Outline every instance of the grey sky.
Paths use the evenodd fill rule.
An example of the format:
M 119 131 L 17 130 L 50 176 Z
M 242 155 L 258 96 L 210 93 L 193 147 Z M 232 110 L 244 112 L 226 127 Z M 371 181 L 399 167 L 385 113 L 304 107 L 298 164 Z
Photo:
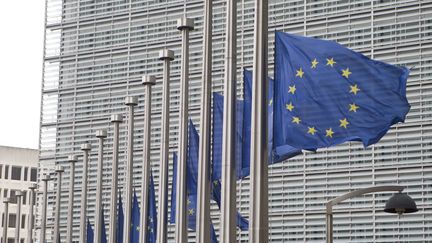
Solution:
M 1 33 L 0 44 L 0 137 L 0 145 L 30 148 L 38 148 L 40 97 L 42 74 L 43 40 L 45 1 L 41 0 L 31 0 L 15 1 L 1 1 L 0 6 L 0 29 Z

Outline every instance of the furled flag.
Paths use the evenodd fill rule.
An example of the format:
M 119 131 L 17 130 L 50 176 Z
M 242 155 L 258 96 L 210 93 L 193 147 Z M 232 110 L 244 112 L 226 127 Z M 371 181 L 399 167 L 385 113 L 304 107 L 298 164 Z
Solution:
M 268 164 L 278 163 L 302 153 L 301 149 L 298 149 L 288 145 L 279 146 L 273 150 L 273 117 L 274 101 L 273 103 L 274 95 L 274 80 L 269 78 L 268 85 L 268 145 L 269 157 Z M 244 105 L 243 132 L 243 156 L 242 154 L 243 162 L 242 164 L 245 169 L 244 170 L 250 171 L 250 156 L 251 134 L 252 101 L 252 72 L 245 69 L 244 72 Z
M 386 134 L 390 126 L 398 122 L 403 122 L 410 107 L 406 98 L 406 83 L 409 73 L 407 68 L 394 66 L 378 61 L 372 60 L 361 54 L 344 47 L 336 42 L 304 37 L 280 32 L 276 32 L 274 106 L 273 148 L 288 145 L 301 149 L 314 149 L 336 145 L 348 141 L 360 141 L 366 146 L 376 143 Z
M 189 128 L 187 164 L 186 178 L 187 182 L 187 203 L 188 225 L 189 229 L 196 230 L 196 220 L 197 198 L 197 189 L 198 167 L 198 160 L 199 136 L 192 122 L 190 120 L 189 124 Z M 170 222 L 175 224 L 176 187 L 177 157 L 174 153 L 174 165 L 173 188 L 171 198 L 171 209 Z M 242 229 L 246 230 L 248 226 L 248 222 L 244 219 L 238 221 L 238 226 Z M 217 242 L 216 233 L 215 235 L 213 225 L 211 225 L 212 237 L 212 242 Z M 213 191 L 213 198 L 220 206 L 220 190 L 218 190 L 219 195 L 215 197 Z
M 104 213 L 103 209 L 100 210 L 102 210 L 101 214 L 102 220 L 102 234 L 101 243 L 107 243 L 107 235 L 106 230 Z
M 140 211 L 139 204 L 135 191 L 134 192 L 133 198 L 132 213 L 130 237 L 130 242 L 133 243 L 139 243 L 139 239 L 140 221 Z
M 117 243 L 122 243 L 123 241 L 123 236 L 124 222 L 124 218 L 123 205 L 122 200 L 121 193 L 119 193 L 118 211 L 117 226 Z
M 155 193 L 153 177 L 152 173 L 150 173 L 150 179 L 148 203 L 148 226 L 147 243 L 155 243 L 156 241 L 157 220 L 157 213 L 156 208 Z
M 94 232 L 91 225 L 89 219 L 87 223 L 87 228 L 86 243 L 93 243 L 94 237 Z

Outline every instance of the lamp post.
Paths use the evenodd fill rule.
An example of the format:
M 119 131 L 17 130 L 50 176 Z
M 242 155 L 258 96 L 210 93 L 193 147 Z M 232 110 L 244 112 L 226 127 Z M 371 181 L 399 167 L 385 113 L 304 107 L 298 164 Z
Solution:
M 44 174 L 42 178 L 41 180 L 42 180 L 44 185 L 43 190 L 42 210 L 41 225 L 40 243 L 45 243 L 46 241 L 46 231 L 47 211 L 47 201 L 48 181 L 52 180 L 48 174 Z
M 4 205 L 4 209 L 3 226 L 3 238 L 2 242 L 7 242 L 7 235 L 8 225 L 9 213 L 8 215 L 9 203 L 11 202 L 10 198 L 4 198 L 3 201 Z
M 390 213 L 396 213 L 400 214 L 405 213 L 410 213 L 417 212 L 418 210 L 415 203 L 413 199 L 407 195 L 401 193 L 405 187 L 399 186 L 376 186 L 367 188 L 355 190 L 333 199 L 327 202 L 326 207 L 326 243 L 333 243 L 333 206 L 339 203 L 348 199 L 370 193 L 392 191 L 398 191 L 387 202 L 384 211 Z

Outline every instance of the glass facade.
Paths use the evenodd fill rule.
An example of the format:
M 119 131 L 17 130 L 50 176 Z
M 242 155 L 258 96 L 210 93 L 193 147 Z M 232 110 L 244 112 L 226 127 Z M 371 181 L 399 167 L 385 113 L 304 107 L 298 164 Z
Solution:
M 411 69 L 407 92 L 411 108 L 405 123 L 394 126 L 379 143 L 366 149 L 356 143 L 347 143 L 313 153 L 306 153 L 269 168 L 269 188 L 270 242 L 323 242 L 325 235 L 325 202 L 354 189 L 382 185 L 402 185 L 418 204 L 419 213 L 401 216 L 384 214 L 383 207 L 391 193 L 380 193 L 353 199 L 334 207 L 334 237 L 337 242 L 422 242 L 432 239 L 432 100 L 432 2 L 419 0 L 342 0 L 338 1 L 320 0 L 271 0 L 269 8 L 269 75 L 273 76 L 274 30 L 333 40 L 375 59 L 398 65 L 405 65 Z M 176 27 L 176 19 L 184 15 L 195 19 L 196 29 L 190 35 L 190 66 L 189 115 L 199 129 L 202 55 L 203 0 L 47 0 L 40 138 L 40 172 L 51 170 L 55 164 L 64 164 L 66 171 L 63 178 L 66 186 L 69 180 L 67 156 L 74 153 L 81 156 L 80 145 L 86 142 L 92 143 L 89 177 L 89 219 L 94 222 L 97 151 L 97 140 L 94 135 L 97 129 L 108 128 L 108 139 L 105 147 L 103 200 L 105 209 L 109 208 L 113 129 L 109 122 L 111 113 L 127 114 L 123 98 L 130 95 L 138 96 L 135 136 L 134 178 L 138 192 L 141 182 L 144 87 L 139 83 L 143 74 L 156 74 L 157 82 L 153 89 L 151 155 L 155 182 L 158 182 L 160 143 L 163 63 L 158 60 L 158 51 L 164 47 L 174 50 L 176 59 L 172 62 L 171 77 L 170 147 L 172 152 L 177 151 L 181 36 Z M 238 48 L 237 59 L 238 97 L 242 97 L 242 69 L 252 67 L 254 19 L 254 0 L 239 0 L 238 5 Z M 214 0 L 213 25 L 213 91 L 222 92 L 224 75 L 225 1 Z M 121 125 L 119 185 L 123 192 L 127 139 L 125 122 Z M 74 216 L 74 237 L 78 237 L 79 210 L 82 165 L 79 161 L 77 165 Z M 238 208 L 247 217 L 249 207 L 249 183 L 247 179 L 238 183 Z M 50 192 L 49 221 L 53 221 L 54 188 Z M 219 224 L 219 213 L 215 209 L 212 213 L 213 223 Z M 247 242 L 247 232 L 238 233 L 239 242 Z M 66 191 L 60 199 L 65 206 L 68 200 Z M 61 219 L 66 222 L 66 210 L 62 210 Z M 171 225 L 169 239 L 173 240 L 173 229 Z M 61 235 L 65 235 L 66 229 L 62 228 Z M 195 234 L 189 233 L 191 240 Z

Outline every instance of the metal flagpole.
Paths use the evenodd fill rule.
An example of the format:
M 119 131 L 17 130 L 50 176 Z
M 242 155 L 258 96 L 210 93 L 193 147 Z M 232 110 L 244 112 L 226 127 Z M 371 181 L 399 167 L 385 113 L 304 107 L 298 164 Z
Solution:
M 211 85 L 212 63 L 212 14 L 213 0 L 204 1 L 204 23 L 203 30 L 204 34 L 203 43 L 203 65 L 202 84 L 201 107 L 200 140 L 199 149 L 199 153 L 197 203 L 197 216 L 196 220 L 197 224 L 196 235 L 196 242 L 201 243 L 205 243 L 210 242 L 210 167 L 209 169 L 211 150 L 210 152 L 211 130 Z
M 96 137 L 98 138 L 99 142 L 98 160 L 97 171 L 97 175 L 96 196 L 95 213 L 94 242 L 97 243 L 101 243 L 102 235 L 102 227 L 105 227 L 102 223 L 102 197 L 103 163 L 103 152 L 104 140 L 107 136 L 107 131 L 105 130 L 100 130 L 96 131 Z
M 45 174 L 44 176 L 43 174 L 42 180 L 44 184 L 43 194 L 42 207 L 41 229 L 40 239 L 40 243 L 45 243 L 46 241 L 46 235 L 47 207 L 47 199 L 48 181 L 51 180 L 51 179 L 49 175 Z
M 227 0 L 227 21 L 226 25 L 227 29 L 226 39 L 225 62 L 224 95 L 223 138 L 222 157 L 222 183 L 221 181 L 222 191 L 221 226 L 221 242 L 231 243 L 236 241 L 236 178 L 235 155 L 235 126 L 236 96 L 236 27 L 237 1 L 231 0 Z
M 126 200 L 125 204 L 124 227 L 124 238 L 123 242 L 130 242 L 131 223 L 132 205 L 133 167 L 133 140 L 134 140 L 133 136 L 134 124 L 134 108 L 138 103 L 137 97 L 126 97 L 125 101 L 125 105 L 129 107 L 128 124 L 128 136 L 127 159 L 126 182 L 126 188 L 125 192 L 126 194 L 125 198 Z
M 80 237 L 79 242 L 85 242 L 86 238 L 87 228 L 87 216 L 86 212 L 87 202 L 87 182 L 88 168 L 89 152 L 91 149 L 91 145 L 88 143 L 81 145 L 81 149 L 83 152 L 84 158 L 83 156 L 83 160 L 82 191 L 80 209 Z
M 16 218 L 16 222 L 15 227 L 16 225 L 15 234 L 15 243 L 20 243 L 20 238 L 21 220 L 21 212 L 22 200 L 23 192 L 21 191 L 17 191 L 15 197 L 16 195 L 17 201 L 17 209 Z
M 145 87 L 145 96 L 144 127 L 144 131 L 143 138 L 144 136 L 143 147 L 143 163 L 142 174 L 141 199 L 141 203 L 140 236 L 140 242 L 143 243 L 147 242 L 148 214 L 148 198 L 149 186 L 150 162 L 151 125 L 151 91 L 152 87 L 155 83 L 156 78 L 151 75 L 146 75 L 142 77 L 142 83 Z
M 157 236 L 157 243 L 166 243 L 167 229 L 166 223 L 167 217 L 167 200 L 168 178 L 169 149 L 169 118 L 170 112 L 169 108 L 170 98 L 169 100 L 170 93 L 169 89 L 170 71 L 170 61 L 174 60 L 174 53 L 172 50 L 164 49 L 159 52 L 159 59 L 164 61 L 163 76 L 163 86 L 162 113 L 161 144 L 160 161 L 161 159 L 160 168 L 158 206 Z
M 30 205 L 29 209 L 28 222 L 27 235 L 28 243 L 33 243 L 33 234 L 34 220 L 33 209 L 35 202 L 34 203 L 35 193 L 35 189 L 37 189 L 37 185 L 36 183 L 32 183 L 29 187 L 30 191 L 29 199 Z
M 55 221 L 54 228 L 54 242 L 57 243 L 61 241 L 59 241 L 60 237 L 60 205 L 61 193 L 62 175 L 63 171 L 64 173 L 64 168 L 61 166 L 57 166 L 55 170 L 55 171 L 57 174 L 57 182 L 56 201 Z
M 10 198 L 4 198 L 3 203 L 4 203 L 4 207 L 5 209 L 3 219 L 3 237 L 2 242 L 7 242 L 7 235 L 8 225 L 9 213 L 8 215 L 9 203 L 11 202 Z
M 72 241 L 73 221 L 73 215 L 74 195 L 75 168 L 75 164 L 77 161 L 77 156 L 75 155 L 71 155 L 68 157 L 68 161 L 70 164 L 70 174 L 69 187 L 68 208 L 67 229 L 67 234 L 66 241 L 67 243 L 71 243 Z
M 268 54 L 268 0 L 255 0 L 255 22 L 254 45 L 253 74 L 252 105 L 251 142 L 251 154 L 250 159 L 251 163 L 250 180 L 250 210 L 249 243 L 264 243 L 268 242 L 268 143 L 267 108 L 268 80 L 267 76 Z
M 177 29 L 182 32 L 182 51 L 181 55 L 182 59 L 181 66 L 181 77 L 180 104 L 179 145 L 178 154 L 179 158 L 177 168 L 176 212 L 176 216 L 175 239 L 177 243 L 187 242 L 187 225 L 186 208 L 186 165 L 187 155 L 188 133 L 188 103 L 189 61 L 189 31 L 194 29 L 194 23 L 193 19 L 184 17 L 177 20 Z
M 109 227 L 109 236 L 110 234 L 109 243 L 113 243 L 117 242 L 117 220 L 118 216 L 117 207 L 118 180 L 118 162 L 119 140 L 119 128 L 120 124 L 123 120 L 123 115 L 116 114 L 111 116 L 111 122 L 114 126 L 114 133 L 113 150 L 112 173 L 111 196 L 110 208 Z

